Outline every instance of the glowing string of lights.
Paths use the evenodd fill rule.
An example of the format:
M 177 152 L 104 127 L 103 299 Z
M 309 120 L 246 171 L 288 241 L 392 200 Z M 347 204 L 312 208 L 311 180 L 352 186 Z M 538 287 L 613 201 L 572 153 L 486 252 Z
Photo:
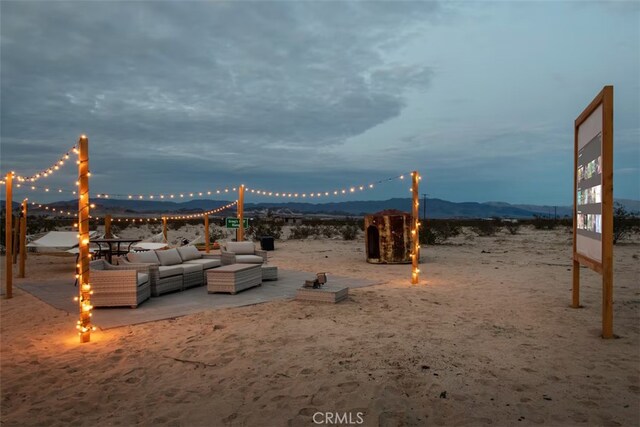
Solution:
M 145 200 L 146 199 L 152 200 L 159 199 L 165 199 L 188 198 L 199 197 L 223 194 L 231 192 L 236 192 L 238 188 L 234 187 L 230 189 L 228 188 L 212 190 L 191 192 L 176 192 L 164 194 L 128 194 L 106 193 L 100 193 L 96 194 L 96 197 L 105 199 L 117 197 L 121 197 L 129 199 Z
M 171 220 L 189 219 L 202 217 L 207 216 L 224 211 L 238 204 L 238 200 L 221 207 L 208 211 L 195 214 L 184 215 L 172 216 L 165 216 L 164 218 Z
M 404 180 L 405 174 L 380 180 L 367 184 L 358 185 L 343 187 L 338 189 L 308 192 L 282 191 L 265 190 L 245 187 L 245 192 L 262 196 L 266 196 L 286 198 L 317 198 L 335 196 L 343 196 L 353 194 L 357 192 L 374 189 L 377 185 L 391 181 L 398 180 Z
M 40 179 L 49 177 L 54 173 L 60 169 L 66 164 L 69 159 L 71 154 L 78 154 L 77 145 L 75 145 L 72 147 L 54 163 L 50 166 L 30 176 L 16 175 L 15 178 L 18 182 L 34 182 Z

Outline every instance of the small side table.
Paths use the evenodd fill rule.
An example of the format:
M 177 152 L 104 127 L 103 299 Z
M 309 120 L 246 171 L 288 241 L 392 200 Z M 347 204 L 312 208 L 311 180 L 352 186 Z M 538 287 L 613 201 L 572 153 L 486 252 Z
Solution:
M 278 280 L 278 270 L 277 266 L 266 265 L 262 265 L 262 279 L 263 281 L 267 281 Z

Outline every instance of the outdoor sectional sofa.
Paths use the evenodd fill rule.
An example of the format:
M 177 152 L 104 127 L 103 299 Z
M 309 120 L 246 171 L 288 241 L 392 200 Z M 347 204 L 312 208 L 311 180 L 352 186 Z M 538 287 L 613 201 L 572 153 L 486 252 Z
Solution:
M 238 263 L 241 264 L 262 264 L 267 262 L 267 251 L 256 249 L 253 242 L 226 242 L 221 249 L 221 261 L 223 265 L 229 265 Z
M 135 308 L 141 303 L 150 297 L 149 267 L 146 265 L 122 265 L 114 266 L 102 259 L 90 261 L 90 279 L 92 286 L 93 294 L 91 298 L 91 302 L 94 307 L 128 306 Z
M 175 249 L 140 252 L 132 252 L 119 259 L 117 264 L 127 266 L 146 266 L 149 270 L 151 289 L 151 296 L 157 296 L 169 292 L 181 290 L 206 284 L 206 270 L 221 266 L 220 255 L 200 253 L 194 246 L 185 246 Z

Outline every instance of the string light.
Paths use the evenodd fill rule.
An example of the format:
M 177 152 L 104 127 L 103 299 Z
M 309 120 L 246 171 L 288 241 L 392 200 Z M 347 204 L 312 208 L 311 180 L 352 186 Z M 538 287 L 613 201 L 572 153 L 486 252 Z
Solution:
M 229 193 L 229 188 L 198 191 L 190 191 L 167 193 L 141 194 L 142 193 L 135 194 L 131 193 L 127 194 L 109 193 L 103 192 L 96 194 L 96 198 L 102 198 L 106 199 L 111 198 L 121 198 L 142 200 L 149 199 L 147 200 L 160 199 L 191 198 L 198 196 L 201 197 L 206 195 L 209 196 L 217 194 Z M 230 190 L 234 192 L 238 189 L 234 187 Z
M 367 184 L 348 186 L 343 187 L 338 189 L 318 191 L 304 192 L 276 191 L 259 189 L 246 187 L 244 192 L 262 196 L 267 196 L 281 198 L 317 198 L 335 196 L 342 196 L 368 190 L 374 189 L 379 184 L 400 179 L 404 179 L 404 175 L 401 175 L 384 179 L 383 179 Z
M 50 166 L 30 176 L 16 175 L 15 179 L 19 182 L 34 182 L 40 179 L 49 177 L 54 173 L 62 168 L 67 162 L 70 157 L 70 153 L 76 149 L 75 144 L 74 146 Z
M 221 212 L 230 208 L 236 205 L 238 202 L 236 199 L 236 201 L 221 207 L 208 211 L 196 214 L 185 215 L 175 216 L 165 216 L 164 218 L 172 220 L 179 220 L 186 219 L 199 218 Z

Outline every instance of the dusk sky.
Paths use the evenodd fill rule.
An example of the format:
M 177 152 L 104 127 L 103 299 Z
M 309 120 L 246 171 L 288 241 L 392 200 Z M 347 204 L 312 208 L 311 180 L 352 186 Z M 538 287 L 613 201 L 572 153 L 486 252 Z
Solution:
M 572 204 L 574 120 L 606 84 L 614 85 L 614 197 L 640 200 L 640 3 L 633 1 L 577 2 L 212 2 L 19 2 L 1 1 L 0 103 L 1 171 L 30 175 L 51 164 L 86 132 L 90 141 L 91 193 L 160 194 L 212 190 L 244 184 L 252 188 L 292 192 L 325 191 L 377 181 L 416 169 L 424 176 L 420 193 L 453 201 L 487 201 L 566 205 Z M 409 197 L 409 182 L 392 181 L 355 196 L 326 199 L 332 201 Z M 72 189 L 76 178 L 73 165 L 37 185 Z M 247 202 L 276 201 L 272 198 L 249 196 Z M 35 200 L 52 200 L 41 193 L 30 193 Z

